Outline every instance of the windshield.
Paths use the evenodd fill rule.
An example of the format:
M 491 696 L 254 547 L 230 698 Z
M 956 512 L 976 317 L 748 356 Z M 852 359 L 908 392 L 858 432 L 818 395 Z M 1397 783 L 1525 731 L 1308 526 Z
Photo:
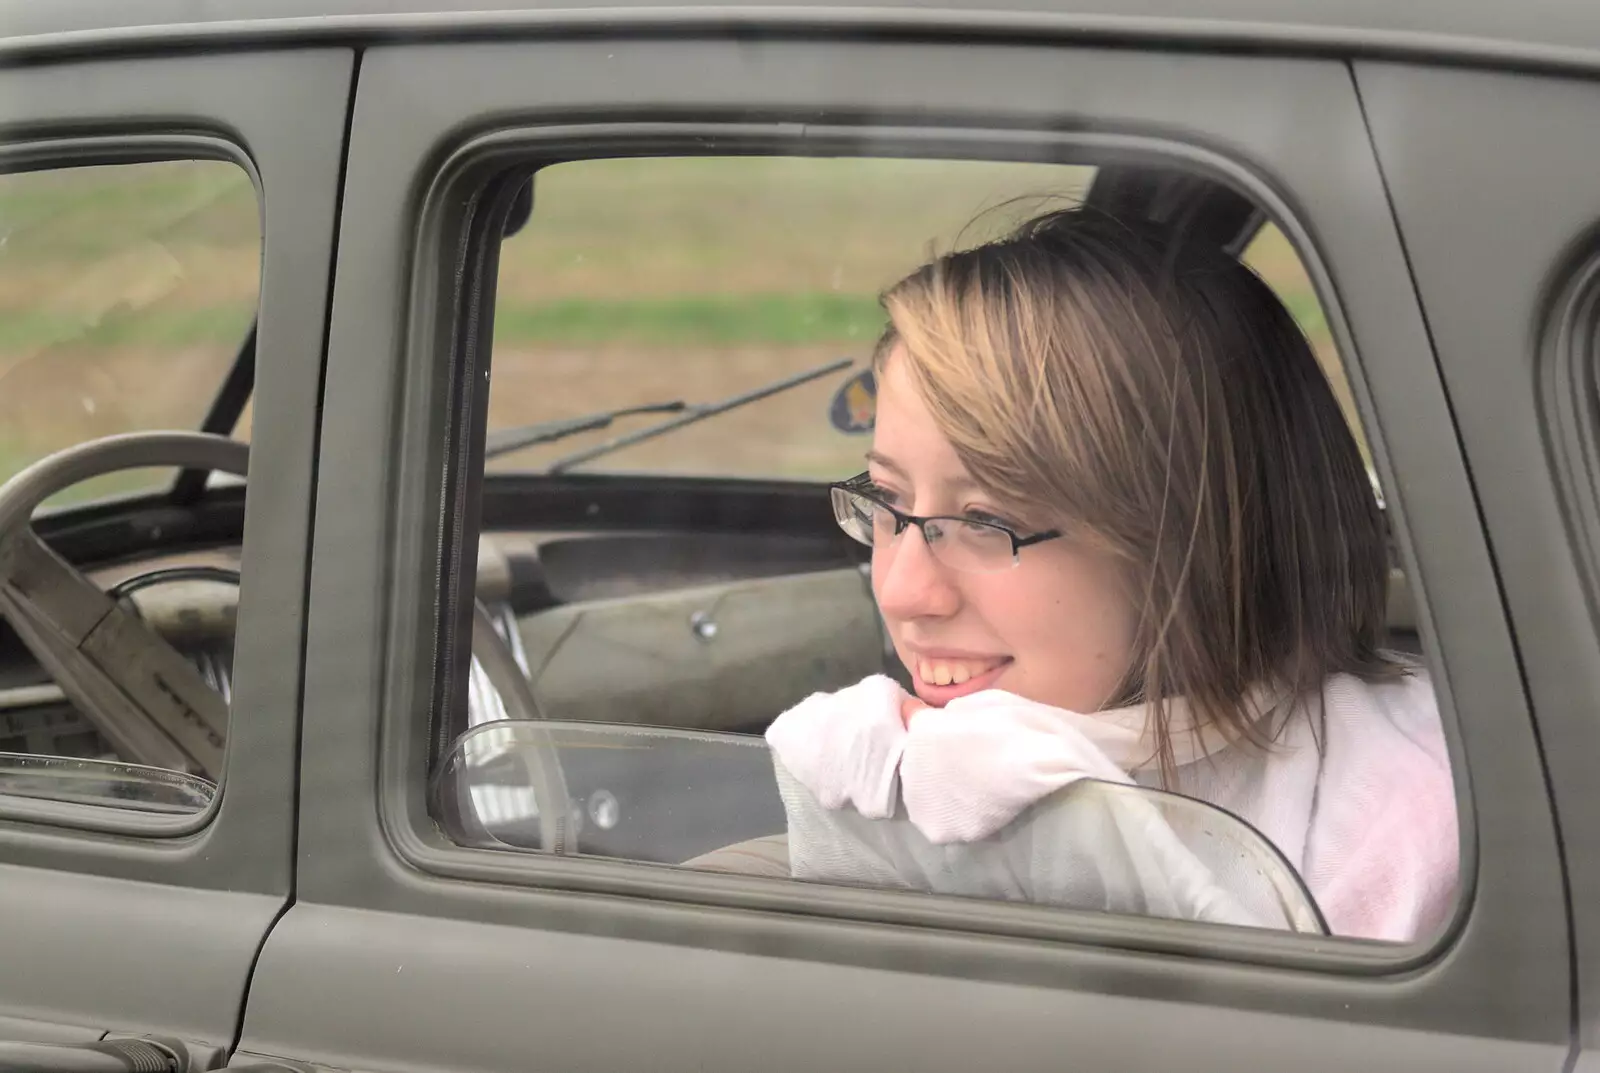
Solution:
M 208 159 L 86 167 L 0 175 L 0 482 L 48 454 L 102 436 L 148 429 L 192 429 L 200 426 L 252 323 L 257 305 L 261 244 L 256 192 L 247 173 L 232 163 Z M 52 502 L 70 502 L 166 486 L 172 471 L 129 471 L 79 485 Z
M 832 480 L 858 470 L 870 419 L 845 427 L 853 376 L 865 369 L 885 322 L 877 295 L 936 251 L 981 243 L 1046 208 L 1065 207 L 1086 198 L 1098 172 L 1093 167 L 970 160 L 709 156 L 586 160 L 549 166 L 535 173 L 530 217 L 502 246 L 497 284 L 488 470 L 530 472 L 582 471 Z M 1359 438 L 1359 422 L 1319 304 L 1296 252 L 1276 226 L 1267 224 L 1243 257 L 1278 293 L 1306 331 Z M 743 401 L 694 418 L 693 410 L 743 395 Z M 842 361 L 841 371 L 806 379 L 806 374 Z
M 865 368 L 884 323 L 878 292 L 923 261 L 931 242 L 941 247 L 994 235 L 1042 204 L 1077 202 L 1088 188 L 1094 169 L 1063 165 L 944 160 L 720 157 L 589 160 L 549 166 L 535 174 L 531 218 L 501 247 L 488 434 L 627 408 L 683 400 L 691 409 L 749 394 L 757 397 L 691 422 L 686 415 L 638 415 L 490 458 L 490 472 L 566 470 L 827 480 L 858 469 L 864 438 L 830 423 L 830 403 L 854 374 Z M 675 428 L 615 449 L 596 449 L 676 417 Z M 764 395 L 764 389 L 830 366 L 831 371 Z

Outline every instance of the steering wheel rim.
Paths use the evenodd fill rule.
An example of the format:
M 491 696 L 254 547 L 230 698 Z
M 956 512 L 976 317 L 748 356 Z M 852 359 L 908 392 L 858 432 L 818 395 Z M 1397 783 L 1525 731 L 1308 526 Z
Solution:
M 187 431 L 152 431 L 113 435 L 69 447 L 35 462 L 0 485 L 0 550 L 31 525 L 34 512 L 48 498 L 82 481 L 127 469 L 158 468 L 203 469 L 248 478 L 249 445 L 219 435 Z M 473 631 L 472 647 L 508 710 L 532 721 L 540 719 L 540 713 L 512 652 L 484 615 Z M 541 818 L 541 833 L 549 850 L 564 851 L 567 803 L 557 755 L 552 745 L 528 763 Z M 69 688 L 62 667 L 83 672 L 89 679 L 106 673 L 75 648 L 67 646 L 41 652 L 39 635 L 23 628 L 23 623 L 13 618 L 13 625 L 40 664 L 55 669 L 58 682 L 88 714 L 99 715 L 104 726 L 111 720 L 95 701 L 108 695 L 105 686 Z M 111 599 L 79 571 L 44 549 L 59 576 Z M 151 630 L 138 639 L 161 658 L 187 663 L 178 651 Z M 10 608 L 13 613 L 24 607 L 9 586 L 10 576 L 0 576 L 0 609 Z M 41 604 L 35 610 L 48 623 L 48 608 Z
M 158 468 L 208 469 L 247 478 L 249 447 L 243 443 L 213 434 L 192 432 L 166 431 L 119 434 L 85 442 L 52 454 L 28 466 L 0 486 L 0 541 L 31 522 L 33 513 L 46 499 L 82 481 L 127 469 Z
M 249 447 L 222 437 L 190 432 L 146 432 L 111 436 L 70 447 L 39 460 L 0 485 L 0 610 L 29 651 L 78 710 L 97 725 L 122 760 L 219 779 L 224 765 L 230 707 L 176 648 L 45 544 L 32 528 L 33 514 L 46 499 L 84 480 L 129 468 L 162 467 L 208 468 L 246 475 Z
M 472 653 L 498 694 L 510 720 L 531 723 L 543 722 L 544 718 L 532 689 L 508 644 L 496 629 L 483 603 L 475 600 L 473 611 Z M 522 754 L 539 814 L 541 851 L 566 856 L 576 852 L 568 837 L 569 821 L 569 797 L 557 748 L 545 732 L 526 735 L 533 748 Z

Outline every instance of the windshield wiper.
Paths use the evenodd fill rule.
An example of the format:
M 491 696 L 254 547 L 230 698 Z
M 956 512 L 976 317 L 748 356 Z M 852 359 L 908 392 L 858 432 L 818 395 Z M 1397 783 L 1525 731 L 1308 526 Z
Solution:
M 668 402 L 613 409 L 574 418 L 561 419 L 520 426 L 487 434 L 484 453 L 486 460 L 529 447 L 566 438 L 574 434 L 607 427 L 620 417 L 649 413 L 680 412 L 689 407 L 682 399 Z
M 786 377 L 761 387 L 714 402 L 685 407 L 682 403 L 667 404 L 668 408 L 685 410 L 680 416 L 563 456 L 550 463 L 544 470 L 544 474 L 558 474 L 575 466 L 678 429 L 685 426 L 779 393 L 851 366 L 854 359 L 844 358 L 804 372 Z

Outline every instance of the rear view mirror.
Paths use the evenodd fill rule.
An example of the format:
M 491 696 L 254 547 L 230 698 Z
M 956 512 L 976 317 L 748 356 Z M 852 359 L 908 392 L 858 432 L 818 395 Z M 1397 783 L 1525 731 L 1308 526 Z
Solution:
M 534 177 L 530 175 L 516 195 L 509 210 L 503 229 L 503 237 L 509 238 L 520 232 L 530 219 L 533 206 L 533 189 Z

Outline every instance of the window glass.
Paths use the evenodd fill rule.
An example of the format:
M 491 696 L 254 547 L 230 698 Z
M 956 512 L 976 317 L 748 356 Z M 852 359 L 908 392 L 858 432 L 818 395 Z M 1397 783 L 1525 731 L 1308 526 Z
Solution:
M 234 163 L 194 160 L 41 170 L 0 176 L 0 482 L 55 452 L 117 433 L 162 429 L 191 430 L 199 427 L 256 314 L 261 252 L 260 214 L 251 178 Z M 129 556 L 125 539 L 82 537 L 72 566 L 24 530 L 0 538 L 0 803 L 69 802 L 165 816 L 203 812 L 215 794 L 225 744 L 240 560 L 236 546 Z M 59 489 L 45 504 L 59 513 L 111 495 L 154 490 L 172 482 L 173 472 L 130 469 Z
M 1389 544 L 1342 366 L 1299 258 L 1276 226 L 1230 236 L 1213 227 L 1252 213 L 1184 175 L 1152 169 L 919 159 L 705 158 L 578 161 L 537 172 L 530 220 L 503 243 L 496 320 L 472 676 L 430 777 L 435 815 L 463 846 L 584 855 L 726 872 L 1390 940 L 1429 937 L 1454 908 L 1458 820 L 1440 718 L 1407 603 L 1394 598 Z M 902 342 L 874 372 L 871 358 L 891 310 Z M 952 250 L 965 251 L 904 289 L 902 277 Z

